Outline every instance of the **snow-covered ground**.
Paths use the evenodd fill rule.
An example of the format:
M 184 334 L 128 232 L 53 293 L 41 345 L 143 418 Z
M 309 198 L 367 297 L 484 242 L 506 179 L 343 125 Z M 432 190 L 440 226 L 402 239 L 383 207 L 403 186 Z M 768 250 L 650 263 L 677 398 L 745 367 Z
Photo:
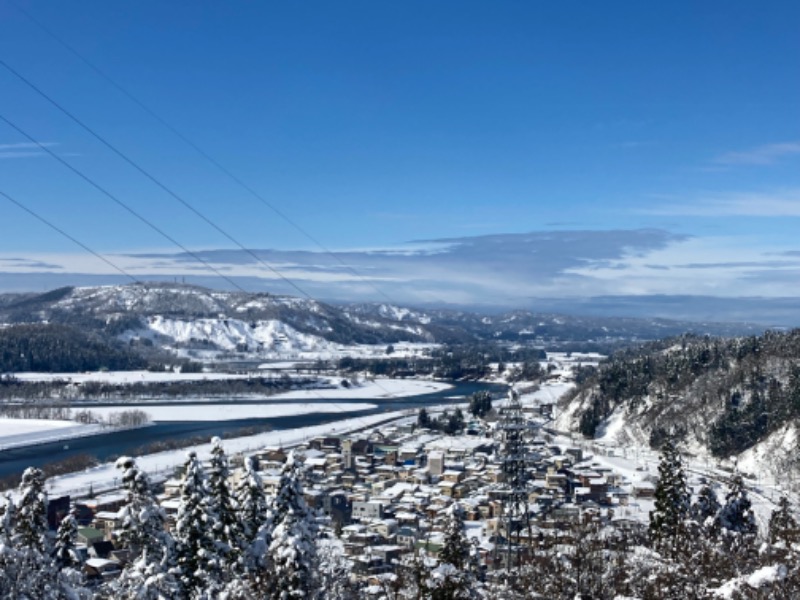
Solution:
M 72 421 L 60 420 L 14 419 L 0 418 L 0 451 L 11 448 L 76 438 L 95 434 L 104 431 L 103 426 L 99 425 L 83 425 Z
M 333 389 L 316 390 L 312 389 L 306 390 L 296 390 L 283 393 L 270 397 L 270 399 L 314 399 L 323 396 L 327 398 L 365 399 L 378 398 L 400 398 L 437 392 L 454 387 L 449 384 L 429 380 L 409 379 L 397 379 L 377 378 L 373 381 L 367 380 L 354 387 L 340 387 Z M 327 378 L 332 385 L 337 385 L 341 379 L 333 378 Z
M 138 406 L 134 407 L 147 413 L 152 421 L 159 422 L 180 421 L 184 422 L 199 421 L 215 421 L 238 420 L 256 418 L 270 418 L 317 413 L 353 412 L 374 409 L 377 405 L 366 403 L 289 403 L 279 405 L 250 403 L 234 404 L 203 403 L 163 406 Z M 121 406 L 101 406 L 95 408 L 91 408 L 91 412 L 105 418 L 111 414 L 120 412 Z
M 358 384 L 347 387 L 341 386 L 342 379 L 335 377 L 320 377 L 321 382 L 331 388 L 298 390 L 282 393 L 269 398 L 274 399 L 317 399 L 321 397 L 332 398 L 362 399 L 395 397 L 399 398 L 432 393 L 451 388 L 449 384 L 429 380 L 376 378 L 375 380 L 362 380 Z M 222 373 L 188 373 L 133 371 L 109 371 L 107 372 L 75 373 L 36 373 L 30 372 L 14 374 L 18 379 L 26 381 L 46 381 L 61 380 L 79 384 L 87 382 L 97 382 L 113 384 L 150 383 L 156 382 L 222 380 L 244 379 L 263 376 L 263 373 L 240 374 Z
M 183 381 L 224 380 L 244 379 L 263 376 L 263 373 L 244 374 L 222 373 L 188 373 L 166 372 L 153 372 L 140 370 L 138 371 L 105 371 L 78 373 L 57 373 L 29 372 L 15 373 L 13 377 L 25 381 L 52 381 L 56 380 L 67 381 L 78 384 L 93 382 L 113 384 L 150 383 Z

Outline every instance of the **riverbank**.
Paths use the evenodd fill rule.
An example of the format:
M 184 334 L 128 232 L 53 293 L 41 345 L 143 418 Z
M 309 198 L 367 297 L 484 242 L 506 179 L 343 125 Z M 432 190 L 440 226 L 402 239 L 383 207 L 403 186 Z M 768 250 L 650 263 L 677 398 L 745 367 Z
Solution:
M 27 467 L 43 467 L 68 460 L 74 457 L 90 458 L 102 463 L 110 461 L 121 455 L 137 456 L 151 451 L 165 440 L 175 443 L 187 442 L 193 444 L 218 436 L 230 439 L 250 435 L 255 431 L 284 431 L 307 427 L 325 426 L 349 418 L 362 420 L 368 416 L 383 418 L 390 412 L 409 410 L 415 413 L 422 407 L 464 402 L 466 397 L 477 391 L 486 390 L 501 392 L 504 386 L 479 382 L 457 382 L 453 385 L 425 380 L 394 380 L 393 391 L 408 393 L 413 387 L 419 394 L 410 396 L 373 398 L 368 403 L 372 408 L 345 415 L 337 408 L 345 404 L 361 404 L 365 399 L 352 398 L 353 389 L 343 389 L 338 397 L 325 397 L 324 393 L 331 390 L 320 390 L 320 395 L 302 403 L 310 405 L 311 413 L 278 416 L 271 412 L 269 417 L 226 420 L 163 421 L 135 431 L 110 434 L 103 433 L 70 442 L 68 448 L 58 442 L 8 450 L 0 453 L 0 477 L 19 475 Z M 297 400 L 281 400 L 272 403 L 269 397 L 262 402 L 238 399 L 225 401 L 205 399 L 206 406 L 234 404 L 248 405 L 262 411 L 290 404 L 299 404 Z M 148 410 L 149 406 L 136 406 L 126 405 L 124 409 Z M 389 388 L 385 380 L 378 380 L 377 384 Z M 175 404 L 192 407 L 193 403 L 180 402 Z
M 78 439 L 108 433 L 112 431 L 126 431 L 148 426 L 144 425 L 135 427 L 113 427 L 102 424 L 80 424 L 73 421 L 57 420 L 0 418 L 0 451 Z

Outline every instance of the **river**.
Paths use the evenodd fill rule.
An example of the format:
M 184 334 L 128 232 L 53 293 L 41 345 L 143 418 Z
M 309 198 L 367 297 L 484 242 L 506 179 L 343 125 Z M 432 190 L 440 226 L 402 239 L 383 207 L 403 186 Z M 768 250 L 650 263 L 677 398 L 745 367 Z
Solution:
M 374 398 L 347 398 L 303 400 L 307 404 L 335 405 L 353 402 L 375 404 L 378 408 L 355 412 L 324 412 L 284 417 L 211 422 L 206 421 L 188 422 L 161 422 L 145 427 L 131 430 L 115 431 L 87 437 L 0 451 L 0 477 L 21 473 L 28 466 L 38 467 L 73 456 L 89 454 L 103 463 L 125 454 L 140 455 L 144 448 L 156 442 L 200 438 L 207 442 L 212 436 L 221 436 L 252 428 L 277 430 L 319 425 L 339 420 L 396 410 L 415 409 L 425 406 L 464 402 L 465 397 L 479 390 L 488 390 L 495 394 L 504 393 L 507 386 L 480 382 L 457 382 L 451 388 L 431 393 L 396 399 Z M 146 411 L 147 404 L 131 404 L 123 405 L 127 409 L 139 408 Z M 219 400 L 227 404 L 236 400 Z M 271 403 L 267 397 L 263 403 Z

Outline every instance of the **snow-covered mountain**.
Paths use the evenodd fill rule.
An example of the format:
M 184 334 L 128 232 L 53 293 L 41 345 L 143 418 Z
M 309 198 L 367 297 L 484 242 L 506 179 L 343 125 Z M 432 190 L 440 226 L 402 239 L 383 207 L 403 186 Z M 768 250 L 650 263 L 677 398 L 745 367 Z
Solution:
M 529 341 L 548 344 L 576 341 L 611 342 L 654 339 L 686 332 L 728 335 L 753 331 L 750 326 L 637 319 L 591 318 L 518 311 L 497 315 L 455 310 L 407 308 L 386 303 L 338 305 L 297 297 L 222 291 L 170 283 L 141 283 L 116 286 L 62 288 L 42 294 L 0 295 L 0 323 L 28 323 L 43 322 L 62 323 L 126 339 L 137 337 L 172 341 L 177 344 L 207 344 L 220 349 L 249 348 L 269 348 L 287 344 L 293 348 L 320 348 L 326 343 L 349 344 L 386 344 L 399 342 L 454 343 L 486 340 Z

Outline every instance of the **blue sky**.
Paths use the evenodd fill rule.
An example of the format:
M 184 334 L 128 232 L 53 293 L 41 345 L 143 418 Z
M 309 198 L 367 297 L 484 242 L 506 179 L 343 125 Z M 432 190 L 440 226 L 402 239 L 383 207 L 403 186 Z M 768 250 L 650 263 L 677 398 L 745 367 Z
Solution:
M 364 299 L 386 285 L 401 302 L 437 298 L 459 302 L 516 305 L 537 297 L 688 294 L 715 296 L 797 297 L 800 286 L 800 9 L 797 2 L 346 2 L 16 2 L 109 76 L 249 184 L 327 248 L 341 252 L 336 261 L 219 172 L 7 2 L 0 1 L 0 57 L 251 249 L 270 250 L 269 259 L 317 296 Z M 176 253 L 178 249 L 112 204 L 9 127 L 0 122 L 0 189 L 36 210 L 80 240 L 142 277 L 192 274 L 179 257 L 155 265 L 144 255 Z M 231 243 L 129 167 L 4 69 L 0 67 L 0 113 L 194 250 L 232 249 Z M 46 286 L 46 274 L 102 276 L 109 268 L 6 202 L 0 227 L 0 287 Z M 240 257 L 216 264 L 254 287 L 270 287 L 271 275 Z M 403 269 L 381 249 L 426 249 Z M 447 258 L 465 247 L 481 247 L 454 271 Z M 341 261 L 358 266 L 360 278 L 336 271 Z M 429 247 L 437 248 L 438 272 L 420 275 L 432 261 Z M 540 240 L 547 233 L 566 241 L 555 249 Z M 408 245 L 412 241 L 444 239 L 448 243 Z

